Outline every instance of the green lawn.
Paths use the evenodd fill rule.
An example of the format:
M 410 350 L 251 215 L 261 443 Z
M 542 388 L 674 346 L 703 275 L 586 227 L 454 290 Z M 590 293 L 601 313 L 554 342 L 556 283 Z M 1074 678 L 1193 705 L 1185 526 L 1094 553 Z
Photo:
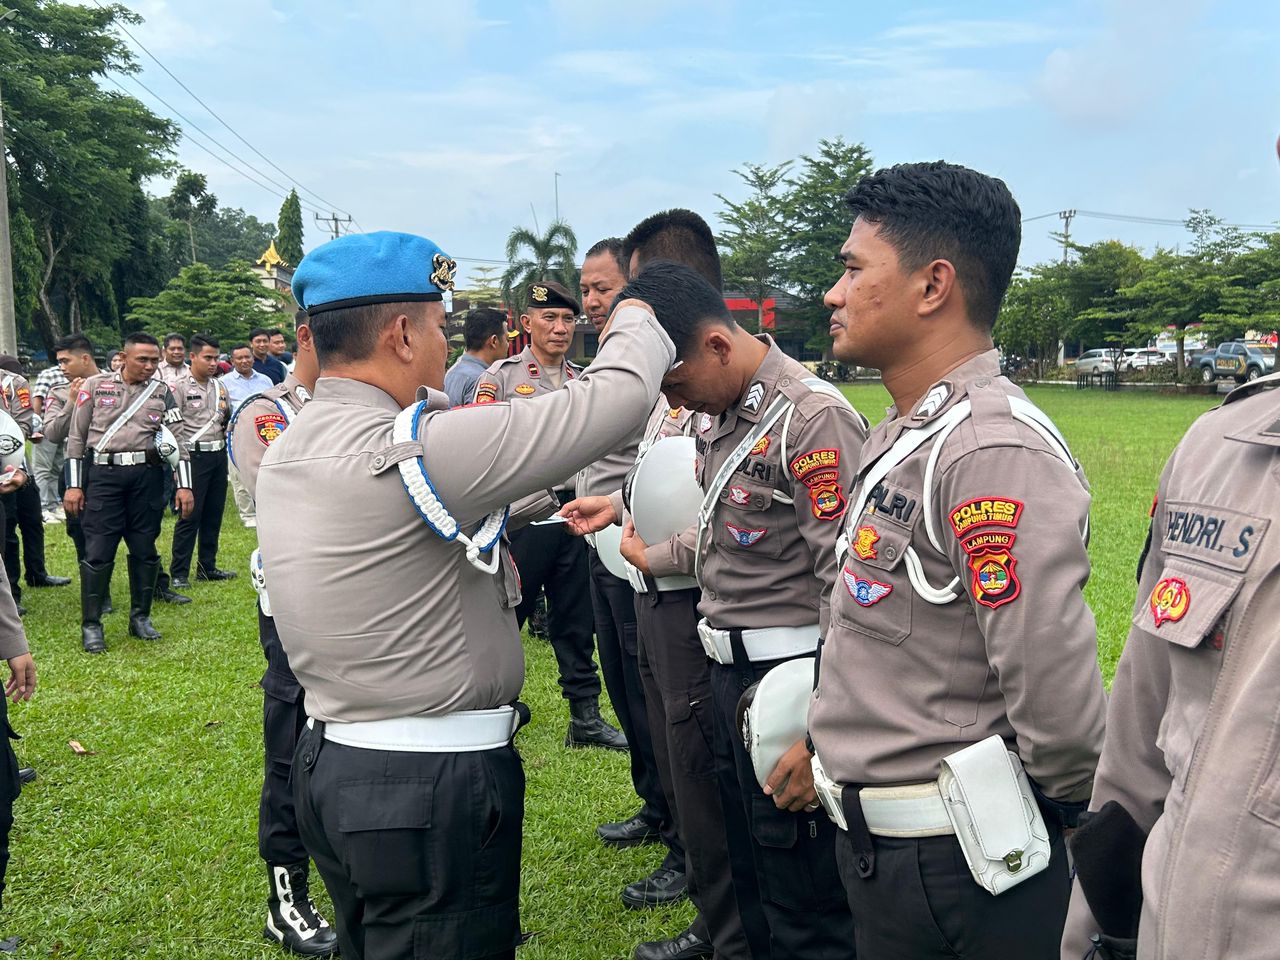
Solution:
M 13 724 L 27 738 L 17 745 L 21 760 L 38 768 L 40 777 L 18 800 L 10 870 L 0 935 L 22 934 L 26 957 L 251 958 L 281 956 L 261 939 L 266 876 L 256 853 L 256 813 L 261 771 L 259 676 L 262 668 L 250 585 L 243 571 L 253 538 L 236 520 L 228 510 L 223 560 L 243 573 L 230 584 L 195 584 L 191 607 L 158 606 L 154 620 L 166 639 L 154 645 L 126 638 L 123 612 L 106 618 L 109 655 L 91 658 L 79 652 L 77 587 L 26 591 L 27 627 L 40 670 L 37 698 L 10 711 Z M 624 958 L 636 941 L 677 933 L 691 918 L 688 906 L 646 913 L 625 910 L 617 896 L 622 886 L 658 865 L 657 848 L 612 852 L 594 840 L 595 824 L 634 812 L 625 757 L 598 751 L 567 751 L 561 746 L 566 718 L 549 646 L 530 641 L 525 695 L 535 719 L 519 736 L 528 776 L 523 885 L 524 927 L 540 934 L 521 954 L 527 960 Z M 1086 393 L 1044 387 L 1032 396 L 1058 422 L 1085 466 L 1094 488 L 1093 578 L 1087 595 L 1099 618 L 1101 655 L 1109 675 L 1123 641 L 1134 591 L 1133 573 L 1158 472 L 1180 434 L 1214 399 Z M 61 527 L 47 527 L 51 572 L 73 575 L 73 553 Z M 881 418 L 888 397 L 881 387 L 856 386 L 848 394 L 873 421 Z M 113 590 L 119 610 L 128 602 L 122 562 Z M 79 740 L 94 755 L 77 757 L 66 744 Z

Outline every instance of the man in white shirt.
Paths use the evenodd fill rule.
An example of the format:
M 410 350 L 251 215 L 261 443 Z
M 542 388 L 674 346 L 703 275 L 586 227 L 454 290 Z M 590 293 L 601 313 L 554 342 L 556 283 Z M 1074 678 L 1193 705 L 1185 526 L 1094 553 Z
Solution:
M 274 386 L 273 381 L 265 375 L 254 370 L 254 356 L 249 344 L 239 343 L 232 347 L 229 356 L 234 369 L 220 378 L 226 389 L 232 412 L 246 400 Z M 237 508 L 245 527 L 256 527 L 256 517 L 253 498 L 244 486 L 234 465 L 229 462 L 228 467 L 230 480 Z

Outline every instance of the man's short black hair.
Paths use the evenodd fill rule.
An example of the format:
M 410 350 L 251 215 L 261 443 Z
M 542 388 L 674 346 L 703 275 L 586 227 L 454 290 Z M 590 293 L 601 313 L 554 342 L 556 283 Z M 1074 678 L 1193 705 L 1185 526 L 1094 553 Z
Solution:
M 170 344 L 175 341 L 182 343 L 185 348 L 186 344 L 186 340 L 182 335 L 176 332 L 170 332 L 165 337 L 163 343 L 166 350 Z
M 466 350 L 473 351 L 482 349 L 489 338 L 493 336 L 503 337 L 506 327 L 506 315 L 497 309 L 482 307 L 469 311 L 464 322 L 464 341 Z
M 309 316 L 306 310 L 300 307 L 295 313 L 294 319 L 295 329 L 309 322 Z
M 399 315 L 425 317 L 425 303 L 374 303 L 321 312 L 309 320 L 320 366 L 324 367 L 335 361 L 355 362 L 368 359 L 373 353 L 378 339 L 389 322 Z
M 158 349 L 160 345 L 156 337 L 150 334 L 143 332 L 134 332 L 125 336 L 122 347 L 126 348 L 131 345 L 138 344 L 156 346 Z
M 232 357 L 237 350 L 244 349 L 249 350 L 252 354 L 252 348 L 250 344 L 242 342 L 232 345 L 228 351 L 228 358 Z
M 903 270 L 913 271 L 939 258 L 954 265 L 971 323 L 990 331 L 994 324 L 1017 261 L 1021 235 L 1020 210 L 1005 182 L 964 167 L 940 161 L 894 165 L 865 176 L 846 194 L 845 201 L 856 217 L 879 225 L 879 235 L 896 250 Z
M 196 356 L 204 347 L 211 347 L 220 352 L 220 345 L 219 341 L 208 335 L 202 334 L 197 334 L 192 336 L 190 343 L 190 353 Z
M 622 276 L 626 280 L 630 279 L 629 262 L 629 254 L 624 254 L 624 242 L 621 238 L 611 237 L 599 241 L 589 248 L 584 257 L 584 261 L 596 256 L 607 255 L 613 258 Z
M 685 265 L 657 259 L 646 264 L 644 270 L 627 284 L 615 299 L 615 304 L 629 298 L 640 299 L 651 306 L 659 323 L 668 334 L 676 348 L 678 359 L 683 359 L 692 348 L 698 331 L 707 323 L 716 323 L 732 329 L 735 324 L 720 291 L 715 288 L 697 271 Z
M 270 337 L 271 331 L 266 328 L 259 327 L 253 329 L 250 333 L 248 339 L 251 341 L 260 336 L 265 336 Z
M 660 259 L 682 264 L 693 269 L 718 290 L 724 290 L 720 258 L 714 235 L 704 219 L 692 211 L 685 209 L 673 209 L 655 214 L 642 221 L 631 230 L 623 242 L 623 256 L 629 265 L 634 254 L 638 253 L 637 264 L 643 266 Z
M 87 353 L 93 356 L 94 350 L 91 340 L 82 334 L 70 334 L 57 340 L 54 345 L 54 354 L 65 351 L 71 353 Z

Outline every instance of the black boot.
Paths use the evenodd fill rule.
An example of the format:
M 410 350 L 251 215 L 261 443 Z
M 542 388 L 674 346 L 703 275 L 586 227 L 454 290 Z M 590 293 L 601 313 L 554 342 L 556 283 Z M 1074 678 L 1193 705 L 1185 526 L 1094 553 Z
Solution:
M 289 952 L 307 957 L 329 957 L 338 953 L 337 935 L 317 910 L 309 895 L 307 862 L 286 865 L 267 864 L 271 892 L 268 904 L 268 914 L 263 936 L 278 942 Z
M 151 623 L 150 616 L 160 562 L 158 558 L 148 561 L 139 560 L 131 555 L 128 559 L 128 564 L 131 600 L 129 627 L 129 633 L 133 636 L 150 641 L 161 640 L 161 635 Z
M 104 615 L 110 614 L 114 612 L 114 608 L 109 588 L 109 586 L 104 595 L 101 607 L 101 613 Z
M 629 746 L 625 736 L 601 717 L 597 698 L 592 698 L 570 701 L 571 717 L 564 744 L 569 747 L 599 747 L 622 751 L 628 750 Z
M 82 620 L 82 645 L 85 653 L 106 653 L 106 647 L 101 619 L 103 598 L 106 594 L 112 573 L 113 564 L 95 566 L 83 560 L 80 565 Z

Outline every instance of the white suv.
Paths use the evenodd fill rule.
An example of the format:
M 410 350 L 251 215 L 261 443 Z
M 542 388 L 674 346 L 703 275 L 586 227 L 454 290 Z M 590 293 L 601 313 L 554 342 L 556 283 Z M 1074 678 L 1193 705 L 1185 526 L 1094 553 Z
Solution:
M 1113 351 L 1096 349 L 1087 351 L 1076 360 L 1075 370 L 1079 374 L 1115 373 L 1115 366 L 1113 360 Z

